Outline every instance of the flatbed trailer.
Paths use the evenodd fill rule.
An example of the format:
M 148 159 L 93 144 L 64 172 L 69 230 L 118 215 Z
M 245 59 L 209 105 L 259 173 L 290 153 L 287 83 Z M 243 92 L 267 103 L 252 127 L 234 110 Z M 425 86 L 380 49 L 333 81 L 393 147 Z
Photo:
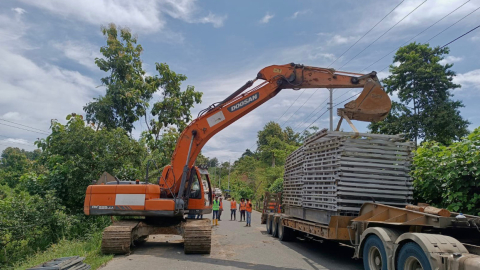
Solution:
M 365 270 L 480 270 L 480 217 L 467 215 L 457 218 L 458 213 L 452 213 L 451 217 L 447 217 L 375 203 L 364 203 L 358 216 L 328 216 L 329 221 L 325 223 L 328 212 L 315 209 L 297 208 L 286 207 L 284 214 L 274 213 L 267 213 L 266 224 L 267 232 L 283 241 L 289 241 L 301 236 L 316 239 L 328 240 L 348 245 L 354 248 L 353 258 L 358 259 L 363 258 Z

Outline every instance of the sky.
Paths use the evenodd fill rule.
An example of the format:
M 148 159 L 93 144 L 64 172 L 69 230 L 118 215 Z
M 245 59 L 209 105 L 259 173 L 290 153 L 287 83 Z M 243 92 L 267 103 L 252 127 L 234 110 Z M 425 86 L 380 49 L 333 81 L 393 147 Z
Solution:
M 47 136 L 52 119 L 65 123 L 65 117 L 71 113 L 84 114 L 83 105 L 106 92 L 99 79 L 106 75 L 94 64 L 94 59 L 101 56 L 99 49 L 107 43 L 99 30 L 111 22 L 121 27 L 127 27 L 138 36 L 138 42 L 144 49 L 141 59 L 148 74 L 156 74 L 155 63 L 167 63 L 171 69 L 188 77 L 183 86 L 193 85 L 197 91 L 203 92 L 203 102 L 193 107 L 193 115 L 215 102 L 222 100 L 256 75 L 263 67 L 291 63 L 334 68 L 338 70 L 367 73 L 376 70 L 380 78 L 386 78 L 396 48 L 414 41 L 438 46 L 442 46 L 480 24 L 480 0 L 403 0 L 388 1 L 374 0 L 315 1 L 311 0 L 286 1 L 154 0 L 85 0 L 81 1 L 65 0 L 19 1 L 1 0 L 0 8 L 0 151 L 10 146 L 34 150 L 33 141 Z M 257 134 L 269 120 L 279 122 L 283 127 L 290 126 L 300 132 L 310 125 L 328 128 L 329 120 L 326 105 L 328 89 L 308 89 L 304 91 L 285 90 L 269 101 L 220 132 L 209 141 L 202 151 L 205 156 L 216 157 L 221 161 L 235 161 L 247 148 L 255 150 Z M 458 74 L 453 81 L 463 86 L 453 91 L 453 99 L 462 101 L 466 107 L 461 109 L 462 116 L 471 122 L 470 130 L 480 126 L 478 103 L 480 95 L 480 28 L 449 45 L 450 53 L 443 62 L 455 64 L 452 69 Z M 359 89 L 338 89 L 333 92 L 334 104 L 343 106 L 345 100 L 357 93 Z M 146 127 L 138 122 L 132 135 L 137 138 Z M 366 133 L 368 123 L 356 122 L 357 129 Z M 343 130 L 351 131 L 345 121 L 342 126 Z M 339 120 L 335 115 L 334 124 Z

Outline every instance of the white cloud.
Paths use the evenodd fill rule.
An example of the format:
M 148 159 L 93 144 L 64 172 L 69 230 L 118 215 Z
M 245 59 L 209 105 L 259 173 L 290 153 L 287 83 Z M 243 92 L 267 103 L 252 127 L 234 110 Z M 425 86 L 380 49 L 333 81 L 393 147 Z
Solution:
M 388 71 L 381 71 L 377 73 L 377 78 L 378 76 L 379 80 L 381 80 L 385 78 L 386 78 L 392 74 Z
M 464 0 L 438 0 L 436 1 L 427 1 L 413 13 L 407 17 L 401 22 L 401 26 L 406 26 L 419 25 L 424 26 L 434 22 L 446 15 L 464 3 Z M 413 0 L 407 0 L 399 6 L 386 21 L 383 27 L 389 27 L 401 19 L 409 13 L 423 1 Z M 469 13 L 478 6 L 473 3 L 473 2 L 465 4 L 465 5 L 453 13 L 443 21 L 440 23 L 449 24 L 453 21 L 455 21 Z M 470 16 L 471 20 L 476 16 Z
M 339 45 L 349 43 L 358 37 L 354 36 L 344 36 L 336 34 L 328 41 L 329 45 Z
M 283 49 L 279 54 L 280 58 L 278 61 L 282 58 L 284 62 L 293 62 L 297 63 L 307 61 L 312 62 L 316 62 L 310 65 L 321 66 L 325 66 L 329 64 L 334 58 L 335 60 L 335 55 L 329 52 L 326 52 L 324 46 L 322 46 L 311 44 L 305 44 L 297 46 Z
M 303 15 L 309 12 L 308 10 L 303 10 L 305 11 L 298 11 L 294 12 L 294 14 L 289 18 L 293 19 L 296 19 L 299 15 Z
M 449 55 L 450 56 L 445 57 L 443 60 L 439 61 L 440 64 L 445 65 L 447 63 L 454 63 L 462 61 L 463 59 L 462 57 L 458 57 Z
M 258 22 L 266 24 L 267 23 L 276 15 L 272 14 L 269 14 L 271 13 L 267 12 L 266 15 Z
M 163 29 L 166 23 L 165 14 L 177 19 L 185 21 L 189 23 L 211 23 L 214 27 L 218 27 L 222 26 L 226 16 L 218 16 L 211 13 L 207 16 L 202 18 L 198 18 L 199 10 L 196 5 L 195 0 L 143 0 L 131 1 L 127 0 L 109 1 L 85 0 L 81 1 L 48 0 L 40 1 L 34 1 L 22 0 L 25 4 L 29 4 L 66 18 L 72 18 L 95 25 L 105 25 L 113 22 L 121 26 L 127 26 L 136 31 L 155 32 Z
M 17 7 L 18 8 L 13 8 L 11 9 L 17 13 L 17 14 L 21 15 L 27 12 L 25 11 L 27 10 L 25 10 L 21 8 Z
M 470 87 L 478 89 L 480 89 L 480 69 L 476 69 L 462 74 L 458 74 L 456 75 L 458 76 L 454 77 L 454 83 L 457 83 L 462 85 L 462 87 Z
M 224 23 L 224 22 L 227 18 L 227 15 L 221 16 L 216 15 L 212 13 L 209 13 L 209 15 L 198 20 L 199 23 L 212 23 L 212 25 L 216 28 L 222 27 Z
M 19 39 L 24 35 L 28 28 L 23 21 L 21 16 L 18 12 L 14 11 L 16 13 L 12 16 L 5 14 L 0 14 L 0 46 L 9 48 L 13 50 L 26 49 L 31 47 Z
M 54 47 L 62 51 L 65 56 L 66 57 L 75 61 L 82 65 L 87 67 L 93 70 L 99 70 L 95 63 L 95 58 L 101 58 L 102 56 L 99 51 L 99 47 L 89 43 L 85 41 L 79 42 L 81 41 L 75 41 L 69 40 L 62 43 L 53 43 L 53 47 Z
M 62 121 L 67 114 L 74 112 L 81 113 L 83 107 L 95 94 L 95 81 L 75 71 L 65 69 L 46 63 L 36 63 L 24 55 L 24 48 L 29 46 L 22 38 L 27 28 L 21 20 L 16 21 L 15 27 L 9 28 L 2 27 L 2 18 L 9 18 L 8 16 L 0 16 L 0 29 L 6 36 L 13 37 L 7 42 L 0 43 L 0 89 L 2 97 L 0 101 L 0 114 L 2 118 L 43 130 L 48 130 L 50 126 L 50 120 L 56 118 Z M 31 142 L 44 135 L 2 125 L 2 135 Z M 17 143 L 24 141 L 10 141 Z M 7 147 L 2 145 L 1 149 Z M 11 21 L 16 18 L 10 18 Z

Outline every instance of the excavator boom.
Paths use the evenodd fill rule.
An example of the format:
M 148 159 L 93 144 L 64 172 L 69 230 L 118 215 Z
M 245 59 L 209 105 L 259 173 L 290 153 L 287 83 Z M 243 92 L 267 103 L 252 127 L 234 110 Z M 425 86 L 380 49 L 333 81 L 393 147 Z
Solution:
M 171 161 L 171 166 L 166 168 L 164 172 L 173 171 L 173 173 L 164 174 L 168 185 L 175 195 L 184 189 L 186 177 L 183 173 L 193 166 L 196 158 L 202 148 L 211 137 L 220 131 L 276 95 L 283 89 L 322 88 L 364 88 L 357 100 L 348 103 L 338 111 L 339 116 L 361 121 L 375 122 L 383 120 L 389 113 L 391 106 L 390 98 L 382 89 L 375 72 L 365 74 L 337 71 L 330 69 L 299 65 L 294 63 L 285 65 L 274 65 L 262 69 L 254 80 L 248 82 L 243 86 L 217 105 L 209 107 L 201 112 L 198 118 L 193 121 L 181 134 Z M 247 91 L 258 80 L 262 80 L 262 83 Z M 173 175 L 177 176 L 176 180 Z

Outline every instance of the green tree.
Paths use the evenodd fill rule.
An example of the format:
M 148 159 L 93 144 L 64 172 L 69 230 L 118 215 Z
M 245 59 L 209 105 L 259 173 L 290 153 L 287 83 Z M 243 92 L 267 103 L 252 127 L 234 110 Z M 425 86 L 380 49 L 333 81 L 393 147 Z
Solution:
M 55 197 L 52 192 L 48 192 L 45 196 L 31 195 L 27 192 L 0 185 L 0 269 L 3 265 L 8 266 L 18 260 L 34 253 L 39 249 L 41 250 L 68 234 L 65 230 L 68 220 L 64 212 L 64 208 Z
M 287 126 L 284 130 L 284 140 L 287 144 L 296 146 L 300 146 L 300 133 L 295 132 L 291 127 Z
M 263 129 L 259 131 L 257 137 L 258 137 L 257 144 L 258 148 L 261 149 L 265 146 L 269 144 L 269 139 L 273 137 L 273 138 L 277 138 L 282 141 L 284 141 L 285 137 L 285 135 L 281 127 L 278 123 L 271 121 L 265 125 Z
M 15 147 L 8 147 L 2 152 L 0 162 L 0 184 L 7 184 L 11 187 L 15 187 L 19 181 L 20 177 L 30 169 L 31 169 L 32 165 L 31 161 L 27 158 L 26 151 L 20 149 Z
M 82 211 L 86 188 L 93 180 L 97 180 L 104 170 L 121 179 L 134 180 L 144 174 L 141 165 L 146 153 L 144 146 L 128 136 L 122 128 L 110 129 L 100 129 L 96 131 L 90 125 L 86 125 L 81 115 L 68 115 L 68 124 L 64 125 L 57 122 L 52 123 L 52 134 L 36 143 L 43 151 L 40 161 L 48 171 L 45 181 L 45 190 L 54 190 L 56 196 L 69 211 L 77 213 Z
M 109 76 L 105 77 L 101 79 L 102 84 L 106 87 L 106 95 L 95 99 L 84 107 L 87 121 L 94 123 L 106 128 L 112 128 L 121 127 L 130 132 L 132 131 L 134 122 L 138 120 L 147 113 L 148 101 L 152 98 L 153 94 L 156 90 L 154 80 L 145 76 L 145 72 L 142 67 L 142 63 L 140 56 L 143 50 L 142 46 L 137 44 L 137 38 L 133 36 L 127 28 L 117 28 L 113 23 L 101 30 L 107 41 L 107 46 L 101 47 L 100 51 L 105 58 L 96 58 L 95 63 L 103 72 L 109 72 Z
M 312 127 L 309 127 L 302 132 L 299 138 L 299 143 L 302 144 L 304 143 L 306 139 L 319 130 L 319 127 L 315 126 L 310 126 Z
M 427 44 L 412 43 L 399 49 L 396 53 L 393 60 L 394 64 L 390 66 L 391 75 L 383 80 L 386 92 L 392 96 L 396 92 L 400 101 L 392 103 L 392 111 L 384 121 L 370 124 L 369 127 L 373 133 L 392 134 L 405 133 L 408 139 L 414 140 L 416 144 L 420 140 L 433 140 L 445 144 L 449 144 L 468 134 L 467 127 L 469 123 L 461 117 L 459 110 L 464 105 L 459 101 L 453 101 L 451 91 L 461 86 L 452 82 L 456 73 L 450 69 L 453 65 L 448 63 L 444 65 L 440 63 L 449 52 L 449 48 L 432 48 Z
M 279 124 L 274 122 L 268 122 L 261 131 L 258 132 L 258 149 L 257 149 L 259 158 L 264 162 L 271 165 L 271 167 L 280 166 L 284 164 L 287 156 L 299 146 L 300 134 L 294 132 L 289 126 L 284 130 L 282 130 Z
M 274 193 L 284 192 L 283 191 L 283 178 L 277 178 L 272 184 L 269 188 L 268 191 Z
M 174 73 L 166 63 L 156 63 L 156 69 L 159 75 L 147 76 L 140 57 L 143 50 L 142 46 L 137 43 L 137 38 L 133 36 L 127 28 L 117 28 L 113 23 L 101 31 L 107 39 L 107 45 L 99 49 L 105 58 L 96 58 L 95 62 L 102 71 L 109 72 L 109 75 L 101 79 L 102 83 L 106 88 L 106 94 L 95 99 L 84 107 L 87 122 L 97 124 L 97 127 L 112 128 L 120 127 L 131 133 L 134 127 L 134 123 L 143 117 L 149 131 L 143 136 L 152 150 L 158 149 L 165 128 L 169 125 L 175 126 L 181 131 L 192 118 L 190 111 L 193 105 L 201 102 L 202 93 L 195 91 L 193 86 L 187 86 L 185 91 L 181 91 L 181 83 L 187 79 L 185 75 Z M 162 100 L 154 103 L 150 110 L 150 102 L 154 93 L 161 91 Z M 155 116 L 157 118 L 148 120 L 149 115 Z
M 477 128 L 469 135 L 458 142 L 453 143 L 448 146 L 433 141 L 425 142 L 422 146 L 417 149 L 414 158 L 412 175 L 414 179 L 414 194 L 417 201 L 429 203 L 444 208 L 455 211 L 477 215 L 480 215 L 480 128 Z
M 209 167 L 217 167 L 219 164 L 219 162 L 217 158 L 215 156 L 213 159 L 212 157 L 209 161 Z
M 195 91 L 194 86 L 187 86 L 185 91 L 181 91 L 181 83 L 187 79 L 186 75 L 176 73 L 170 69 L 168 65 L 164 63 L 160 64 L 156 62 L 156 68 L 160 75 L 149 78 L 154 84 L 155 89 L 161 89 L 162 100 L 154 103 L 151 113 L 157 119 L 151 119 L 147 126 L 150 133 L 157 142 L 158 142 L 160 131 L 164 128 L 170 125 L 175 125 L 181 132 L 193 118 L 189 110 L 196 104 L 201 103 L 202 92 Z

